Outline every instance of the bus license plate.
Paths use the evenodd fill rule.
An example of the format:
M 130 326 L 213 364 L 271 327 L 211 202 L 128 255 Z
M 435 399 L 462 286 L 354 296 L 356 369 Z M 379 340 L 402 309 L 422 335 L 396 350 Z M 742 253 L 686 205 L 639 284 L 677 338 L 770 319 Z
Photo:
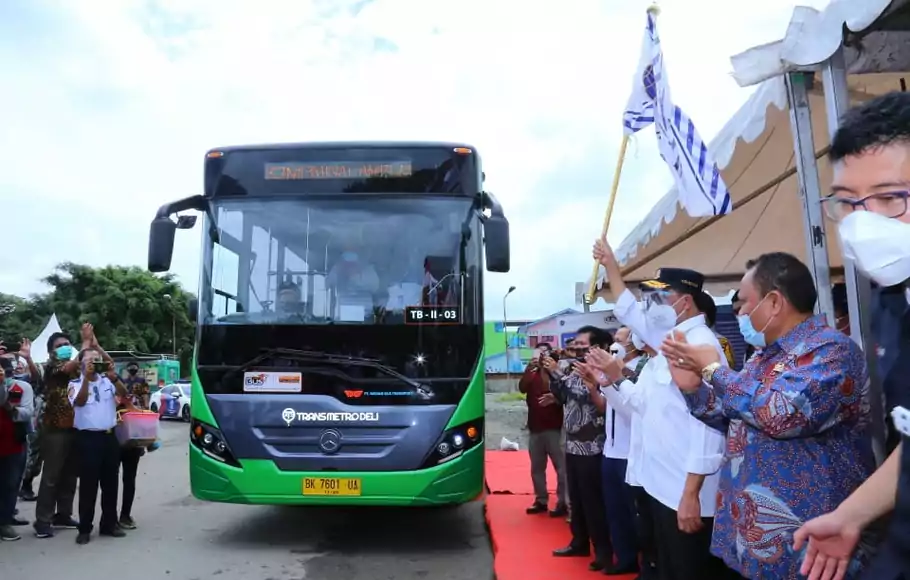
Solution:
M 336 478 L 308 477 L 303 479 L 303 495 L 326 496 L 361 496 L 361 479 L 353 478 Z

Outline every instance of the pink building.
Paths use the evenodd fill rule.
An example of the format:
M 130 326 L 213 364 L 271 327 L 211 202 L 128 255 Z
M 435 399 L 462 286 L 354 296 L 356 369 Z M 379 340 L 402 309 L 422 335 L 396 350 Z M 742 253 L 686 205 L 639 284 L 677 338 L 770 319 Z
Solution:
M 562 348 L 567 340 L 572 339 L 578 329 L 587 325 L 595 326 L 613 332 L 621 326 L 613 315 L 611 310 L 597 311 L 586 313 L 571 309 L 566 309 L 523 326 L 519 328 L 519 333 L 527 335 L 528 339 L 528 346 L 534 348 L 539 343 L 545 342 L 556 348 Z

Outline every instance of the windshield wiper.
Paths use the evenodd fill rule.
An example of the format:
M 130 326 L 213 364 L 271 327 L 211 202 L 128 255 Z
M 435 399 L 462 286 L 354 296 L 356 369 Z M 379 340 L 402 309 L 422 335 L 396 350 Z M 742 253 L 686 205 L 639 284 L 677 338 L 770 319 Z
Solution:
M 425 390 L 424 386 L 376 359 L 356 356 L 335 354 L 318 351 L 312 351 L 284 348 L 263 349 L 262 353 L 229 372 L 228 376 L 238 373 L 243 372 L 269 358 L 283 358 L 300 362 L 316 362 L 334 364 L 343 364 L 368 368 L 379 370 L 421 391 Z

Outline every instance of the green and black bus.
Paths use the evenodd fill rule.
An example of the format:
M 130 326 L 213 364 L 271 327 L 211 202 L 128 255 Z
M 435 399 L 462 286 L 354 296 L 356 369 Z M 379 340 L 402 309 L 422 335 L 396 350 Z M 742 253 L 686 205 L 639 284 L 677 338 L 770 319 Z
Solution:
M 192 372 L 191 485 L 194 496 L 207 501 L 260 504 L 436 505 L 467 502 L 482 493 L 484 464 L 483 270 L 509 272 L 509 224 L 496 197 L 483 190 L 484 174 L 476 148 L 458 143 L 355 142 L 290 144 L 217 148 L 206 153 L 203 194 L 163 205 L 151 225 L 147 267 L 155 273 L 170 270 L 176 230 L 193 228 L 198 216 L 179 212 L 200 211 L 203 230 L 202 268 L 194 315 L 198 323 Z

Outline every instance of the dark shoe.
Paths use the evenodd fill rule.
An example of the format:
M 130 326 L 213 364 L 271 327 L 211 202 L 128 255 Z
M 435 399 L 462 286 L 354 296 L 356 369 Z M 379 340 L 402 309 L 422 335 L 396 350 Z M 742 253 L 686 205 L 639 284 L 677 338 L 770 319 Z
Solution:
M 553 518 L 566 517 L 568 516 L 568 510 L 565 506 L 561 506 L 557 505 L 557 507 L 553 510 L 549 511 L 549 516 Z
M 104 536 L 116 538 L 121 538 L 126 537 L 126 533 L 119 527 L 115 527 L 107 530 L 99 530 L 99 535 Z
M 79 523 L 71 517 L 58 516 L 53 517 L 52 524 L 54 528 L 63 529 L 78 529 Z
M 89 533 L 79 533 L 75 540 L 78 545 L 84 545 L 90 542 L 91 537 Z
M 21 536 L 16 532 L 12 526 L 5 525 L 0 527 L 0 541 L 16 541 L 21 539 Z
M 11 525 L 16 527 L 28 525 L 30 523 L 26 520 L 24 520 L 14 516 L 11 522 Z
M 612 576 L 617 575 L 622 575 L 635 574 L 639 572 L 639 567 L 637 563 L 631 565 L 621 566 L 614 565 L 606 566 L 603 570 L 604 575 Z
M 37 499 L 37 495 L 33 491 L 30 486 L 28 487 L 23 487 L 20 492 L 19 497 L 20 500 L 26 502 L 35 502 Z
M 589 565 L 588 569 L 591 571 L 599 571 L 603 570 L 606 566 L 601 559 L 594 559 Z
M 530 515 L 537 514 L 545 513 L 548 509 L 547 505 L 535 502 L 532 506 L 526 509 L 526 513 Z
M 118 522 L 119 527 L 125 530 L 135 530 L 137 527 L 135 521 L 129 516 L 125 516 L 120 518 L 119 523 Z
M 557 549 L 552 552 L 554 557 L 587 557 L 591 554 L 588 549 L 580 548 L 575 547 L 570 545 L 563 548 Z
M 33 526 L 35 530 L 35 536 L 41 539 L 52 538 L 54 535 L 53 527 L 49 524 L 41 522 L 35 522 Z

